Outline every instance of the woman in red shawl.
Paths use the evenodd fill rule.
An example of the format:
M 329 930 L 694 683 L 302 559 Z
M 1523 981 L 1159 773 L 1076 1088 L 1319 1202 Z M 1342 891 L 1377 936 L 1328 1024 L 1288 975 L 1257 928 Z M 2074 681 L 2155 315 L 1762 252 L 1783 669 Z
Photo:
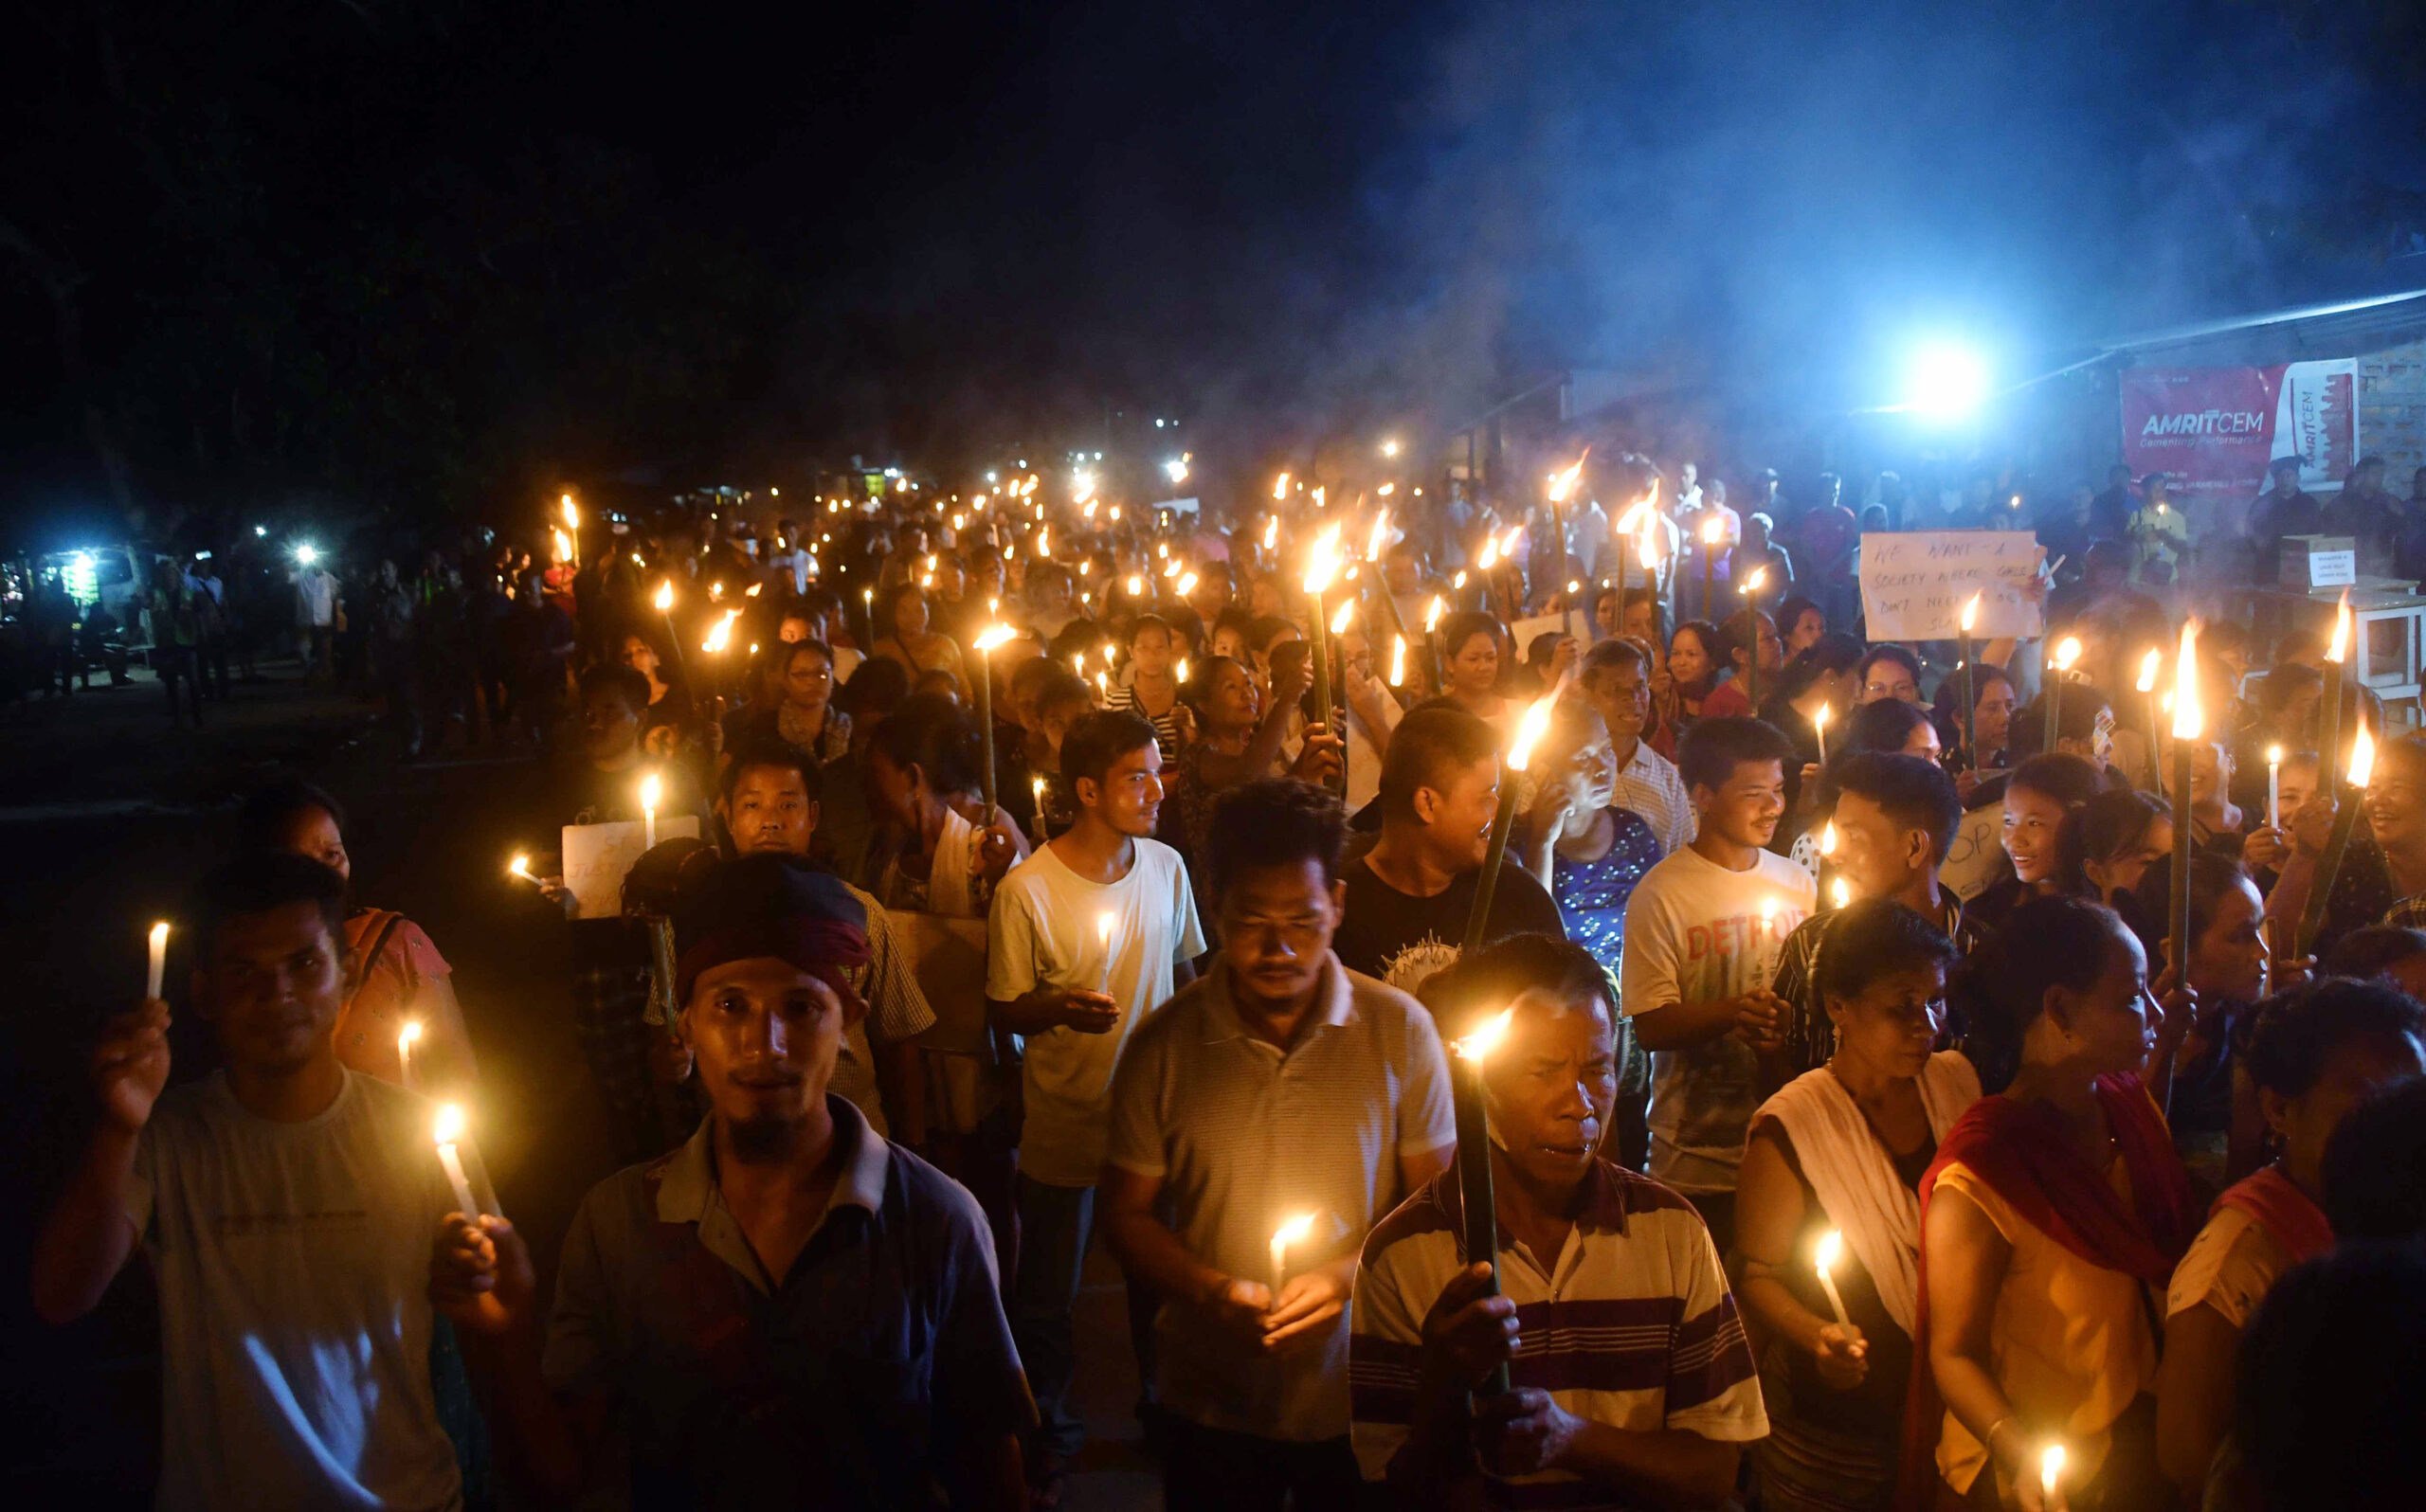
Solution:
M 2234 1369 L 2241 1336 L 2259 1304 L 2283 1273 L 2330 1249 L 2335 1236 L 2318 1201 L 2326 1143 L 2350 1109 L 2382 1086 L 2426 1073 L 2426 1007 L 2389 983 L 2330 980 L 2269 999 L 2261 1005 L 2239 1062 L 2256 1093 L 2277 1159 L 2223 1193 L 2174 1274 L 2168 1299 L 2163 1359 L 2158 1388 L 2157 1452 L 2186 1505 L 2198 1505 L 2233 1413 Z
M 2162 1014 L 2150 999 L 2141 945 L 2110 909 L 2081 898 L 2045 897 L 2024 904 L 1984 949 L 1972 1038 L 1985 1055 L 2019 1065 L 2005 1090 L 1978 1102 L 1947 1133 L 1920 1187 L 1922 1238 L 1915 1351 L 1929 1368 L 1914 1371 L 1898 1503 L 1905 1507 L 2131 1509 L 2163 1505 L 2170 1493 L 2155 1468 L 2152 1393 L 2157 1374 L 2156 1306 L 2197 1222 L 2189 1183 L 2160 1110 L 2138 1076 L 2153 1053 L 2169 1059 L 2189 1017 L 2177 1001 Z M 2067 1453 L 2055 1496 L 2041 1494 L 2042 1455 L 2059 1443 Z

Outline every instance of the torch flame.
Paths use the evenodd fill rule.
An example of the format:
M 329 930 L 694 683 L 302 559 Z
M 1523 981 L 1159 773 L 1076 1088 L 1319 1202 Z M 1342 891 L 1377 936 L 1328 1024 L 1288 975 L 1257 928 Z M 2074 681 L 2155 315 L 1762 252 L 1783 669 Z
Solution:
M 1435 632 L 1445 608 L 1444 599 L 1440 595 L 1436 595 L 1427 608 L 1424 623 L 1424 630 L 1427 635 Z
M 1458 1057 L 1478 1061 L 1484 1059 L 1503 1042 L 1512 1023 L 1512 1008 L 1505 1009 L 1463 1037 L 1452 1042 L 1451 1049 Z
M 1713 513 L 1704 523 L 1701 533 L 1705 547 L 1714 548 L 1721 543 L 1724 533 L 1724 520 Z
M 1841 910 L 1847 908 L 1852 900 L 1852 893 L 1850 885 L 1846 878 L 1839 876 L 1832 880 L 1832 899 L 1836 909 Z
M 1487 537 L 1479 552 L 1476 563 L 1477 569 L 1484 571 L 1492 570 L 1497 561 L 1498 551 L 1498 544 L 1496 536 Z
M 568 531 L 577 531 L 579 524 L 578 511 L 570 492 L 561 495 L 560 502 L 561 516 Z
M 1765 566 L 1755 568 L 1747 578 L 1741 590 L 1747 597 L 1762 590 L 1765 585 L 1766 574 Z
M 1337 549 L 1340 532 L 1339 527 L 1334 525 L 1318 537 L 1313 547 L 1304 583 L 1305 590 L 1311 594 L 1323 592 L 1327 589 L 1337 573 L 1339 563 Z
M 674 591 L 671 580 L 667 579 L 661 583 L 661 586 L 653 600 L 654 605 L 661 613 L 670 612 L 674 600 Z
M 2176 672 L 2173 732 L 2177 739 L 2194 740 L 2201 736 L 2203 726 L 2197 669 L 2196 653 L 2198 625 L 2196 621 L 2186 621 L 2182 629 Z M 2067 647 L 2073 645 L 2068 639 Z
M 1969 634 L 1975 625 L 1978 612 L 1982 603 L 1982 594 L 1976 591 L 1962 608 L 1959 622 L 1961 631 L 1965 635 Z
M 1276 501 L 1285 500 L 1291 477 L 1288 472 L 1282 472 L 1276 477 L 1272 495 Z
M 1344 635 L 1354 615 L 1356 604 L 1353 599 L 1344 601 L 1331 621 L 1330 631 L 1333 636 Z
M 2329 645 L 2326 655 L 2327 660 L 2338 666 L 2345 660 L 2352 622 L 2348 598 L 2348 588 L 2345 586 L 2337 605 L 2334 627 Z
M 1404 682 L 1404 671 L 1406 652 L 1406 643 L 1403 635 L 1393 637 L 1393 649 L 1390 666 L 1389 681 L 1392 686 L 1402 686 Z
M 1276 547 L 1278 519 L 1276 513 L 1268 517 L 1262 543 L 1264 549 L 1269 551 Z
M 1820 843 L 1820 853 L 1824 856 L 1833 855 L 1838 848 L 1838 840 L 1837 828 L 1832 819 L 1825 824 Z
M 1177 591 L 1180 596 L 1185 597 L 1192 593 L 1199 581 L 1198 575 L 1192 571 L 1187 571 L 1181 576 L 1177 585 Z
M 552 530 L 552 534 L 555 559 L 560 562 L 567 562 L 571 559 L 572 551 L 570 541 L 563 530 Z
M 1368 538 L 1367 560 L 1378 563 L 1388 540 L 1389 521 L 1389 513 L 1385 508 L 1377 514 Z
M 738 608 L 726 610 L 724 617 L 712 626 L 702 644 L 702 651 L 712 654 L 723 653 L 729 646 L 733 627 L 741 612 Z
M 2068 672 L 2081 655 L 2081 644 L 2076 637 L 2068 636 L 2057 645 L 2055 661 L 2057 670 Z
M 1537 699 L 1528 710 L 1520 724 L 1507 759 L 1510 770 L 1521 772 L 1526 769 L 1534 747 L 1547 729 L 1556 696 L 1554 693 Z
M 1583 467 L 1590 450 L 1588 445 L 1576 462 L 1560 474 L 1554 475 L 1549 484 L 1548 496 L 1553 503 L 1565 503 L 1577 484 Z
M 2348 770 L 2348 783 L 2355 789 L 2363 789 L 2369 784 L 2376 747 L 2363 720 L 2357 728 Z
M 2144 694 L 2154 690 L 2162 662 L 2162 648 L 2152 647 L 2144 654 L 2137 679 L 2136 690 Z

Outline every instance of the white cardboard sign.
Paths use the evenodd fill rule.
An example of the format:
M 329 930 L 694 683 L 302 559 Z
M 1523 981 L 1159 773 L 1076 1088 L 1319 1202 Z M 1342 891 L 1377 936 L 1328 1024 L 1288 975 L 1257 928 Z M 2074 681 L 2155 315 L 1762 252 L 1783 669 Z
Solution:
M 623 883 L 632 867 L 645 852 L 643 824 L 640 821 L 614 821 L 583 825 L 569 825 L 562 828 L 563 882 L 577 901 L 577 918 L 590 919 L 621 917 Z M 698 837 L 698 820 L 695 815 L 660 815 L 657 825 L 659 841 L 679 837 Z
M 1958 637 L 1962 606 L 1977 592 L 1982 603 L 1972 633 L 1976 639 L 2036 638 L 2043 633 L 2042 608 L 2022 590 L 2037 574 L 2044 553 L 2031 531 L 1950 531 L 1904 532 L 1865 532 L 1860 539 L 1860 583 L 1868 638 L 1874 641 L 1948 639 Z

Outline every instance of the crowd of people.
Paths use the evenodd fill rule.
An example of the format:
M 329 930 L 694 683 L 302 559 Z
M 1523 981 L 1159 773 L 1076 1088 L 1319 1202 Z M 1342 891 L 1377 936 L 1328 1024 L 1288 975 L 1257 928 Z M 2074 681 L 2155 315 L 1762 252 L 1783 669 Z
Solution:
M 564 909 L 570 1013 L 621 1169 L 588 1194 L 547 1279 L 438 1105 L 478 1106 L 478 1037 L 428 933 L 355 895 L 341 798 L 292 778 L 262 786 L 180 925 L 213 1069 L 172 1078 L 166 987 L 108 1025 L 91 1063 L 98 1125 L 37 1237 L 31 1282 L 45 1318 L 81 1315 L 139 1249 L 156 1274 L 163 1322 L 162 1505 L 1059 1506 L 1086 1434 L 1073 1396 L 1081 1269 L 1099 1243 L 1124 1276 L 1145 1435 L 1170 1507 L 2369 1508 L 2409 1504 L 2404 1463 L 2381 1439 L 2426 1406 L 2409 1359 L 2426 1306 L 2426 738 L 2399 733 L 2310 618 L 2261 641 L 2229 594 L 2319 507 L 2270 495 L 2265 529 L 2198 537 L 2145 525 L 2168 497 L 2160 477 L 2040 507 L 2011 474 L 1922 499 L 1892 477 L 1783 495 L 1626 456 L 1521 504 L 1292 489 L 1202 515 L 1001 488 L 821 500 L 795 519 L 588 523 L 546 567 L 505 545 L 345 591 L 403 755 L 451 736 L 531 741 L 557 773 L 514 871 Z M 1979 643 L 1869 641 L 1856 575 L 1865 531 L 2037 529 L 2045 635 Z M 2199 734 L 2168 734 L 2150 671 L 2195 618 Z M 605 895 L 558 848 L 606 824 L 645 833 Z M 2407 549 L 2407 511 L 2361 522 L 2387 562 Z

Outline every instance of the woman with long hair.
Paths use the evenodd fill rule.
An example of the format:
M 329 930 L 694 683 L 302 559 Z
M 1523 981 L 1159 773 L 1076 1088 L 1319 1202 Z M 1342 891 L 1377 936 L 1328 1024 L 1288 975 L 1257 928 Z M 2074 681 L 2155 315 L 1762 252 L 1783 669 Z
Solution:
M 2189 1014 L 2179 997 L 2171 1018 L 2151 999 L 2141 945 L 2110 909 L 2083 898 L 2055 896 L 2027 902 L 1974 960 L 1982 986 L 1973 1043 L 2015 1071 L 2001 1092 L 1982 1098 L 1949 1130 L 1919 1189 L 1922 1238 L 1915 1345 L 1923 1362 L 1909 1409 L 1899 1505 L 1947 1504 L 2041 1512 L 2041 1456 L 2052 1444 L 2066 1451 L 2060 1479 L 2066 1503 L 2082 1511 L 2163 1506 L 2171 1495 L 2156 1467 L 2153 1396 L 2159 1347 L 2145 1288 L 2163 1287 L 2197 1226 L 2194 1193 L 2142 1072 L 2173 1053 Z
M 1680 621 L 1669 638 L 1666 666 L 1654 674 L 1652 692 L 1658 729 L 1654 747 L 1673 762 L 1677 742 L 1702 711 L 1703 701 L 1716 689 L 1722 677 L 1724 637 L 1715 624 L 1702 619 Z
M 1965 913 L 1993 929 L 2031 897 L 2078 892 L 2086 885 L 2077 873 L 2066 871 L 2058 843 L 2066 818 L 2088 803 L 2101 790 L 2097 771 L 2079 757 L 2058 754 L 2033 756 L 2017 768 L 2008 782 L 2002 802 L 2001 844 L 2014 872 L 1967 903 Z
M 695 710 L 692 699 L 679 674 L 669 677 L 656 639 L 635 629 L 625 634 L 619 647 L 619 659 L 626 666 L 642 673 L 649 682 L 649 704 L 642 718 L 643 743 L 654 756 L 671 756 L 675 746 L 693 732 Z
M 1503 627 L 1494 617 L 1476 611 L 1465 611 L 1447 617 L 1440 628 L 1440 643 L 1445 659 L 1442 695 L 1502 729 L 1503 735 L 1512 734 L 1522 716 L 1522 707 L 1498 692 L 1507 657 Z
M 768 683 L 776 693 L 778 701 L 755 713 L 741 735 L 746 739 L 776 738 L 799 747 L 823 765 L 841 759 L 850 750 L 853 729 L 851 716 L 835 705 L 834 653 L 824 641 L 806 639 L 777 645 L 767 663 Z M 729 749 L 741 742 L 729 740 Z
M 931 614 L 925 591 L 914 583 L 902 583 L 879 596 L 874 645 L 870 655 L 898 662 L 910 674 L 914 684 L 920 675 L 939 671 L 950 674 L 964 696 L 969 693 L 959 645 L 952 637 L 931 630 Z
M 2171 1278 L 2165 1304 L 2164 1359 L 2158 1377 L 2157 1454 L 2183 1506 L 2200 1504 L 2212 1472 L 2226 1468 L 2217 1455 L 2232 1418 L 2235 1362 L 2244 1330 L 2283 1273 L 2326 1251 L 2335 1236 L 2322 1205 L 2325 1149 L 2348 1111 L 2381 1088 L 2426 1073 L 2426 1007 L 2387 982 L 2327 981 L 2268 999 L 2258 1006 L 2241 1062 L 2261 1107 L 2273 1160 L 2223 1193 Z
M 2262 900 L 2241 866 L 2231 858 L 2212 854 L 2193 854 L 2188 891 L 2188 982 L 2199 1007 L 2172 1064 L 2166 1105 L 2175 1145 L 2203 1195 L 2212 1196 L 2227 1184 L 2236 1118 L 2236 1056 L 2234 1048 L 2253 1008 L 2266 989 L 2268 952 L 2262 930 Z M 2167 915 L 2170 865 L 2148 869 L 2134 897 L 2138 913 L 2154 919 Z M 2251 1107 L 2246 1144 L 2255 1146 L 2255 1110 Z M 2151 959 L 2159 959 L 2171 947 L 2162 938 Z
M 1303 658 L 1282 658 L 1276 665 L 1275 696 L 1267 699 L 1250 669 L 1226 656 L 1214 655 L 1200 661 L 1181 693 L 1192 711 L 1196 738 L 1166 771 L 1165 837 L 1187 854 L 1197 855 L 1209 837 L 1213 812 L 1220 796 L 1235 786 L 1278 773 L 1299 700 L 1312 683 Z M 1330 737 L 1317 737 L 1303 747 L 1289 774 L 1312 782 L 1337 770 L 1337 744 Z M 1199 882 L 1202 902 L 1201 868 L 1190 873 Z
M 1920 1224 L 1917 1188 L 1947 1130 L 1981 1093 L 1976 1072 L 1959 1053 L 1933 1051 L 1954 945 L 1923 916 L 1890 899 L 1865 898 L 1834 914 L 1815 964 L 1817 986 L 1835 1035 L 1831 1057 L 1769 1097 L 1753 1117 L 1736 1190 L 1743 1305 L 1781 1345 L 1784 1364 L 1765 1392 L 1772 1433 L 1754 1449 L 1763 1506 L 1776 1512 L 1887 1506 L 1894 1486 L 1903 1410 L 1911 1376 Z M 1840 1323 L 1816 1268 L 1815 1252 L 1832 1231 L 1840 1255 L 1829 1273 L 1846 1315 Z

